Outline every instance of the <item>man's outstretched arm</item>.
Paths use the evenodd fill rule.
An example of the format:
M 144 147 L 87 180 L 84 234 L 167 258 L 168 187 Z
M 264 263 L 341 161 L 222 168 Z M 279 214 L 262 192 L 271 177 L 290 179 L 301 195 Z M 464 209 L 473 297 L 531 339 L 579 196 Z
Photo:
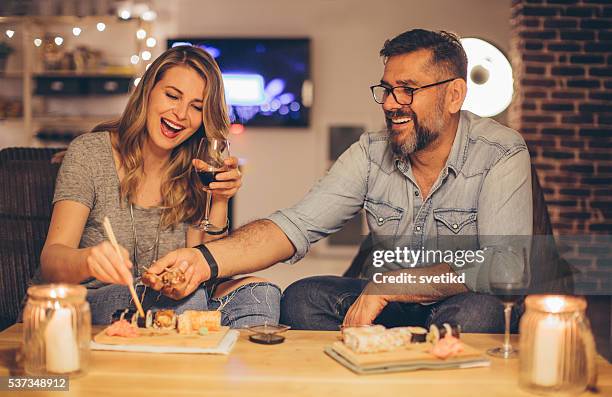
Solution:
M 295 253 L 295 248 L 282 230 L 273 222 L 269 220 L 257 220 L 241 227 L 229 236 L 206 244 L 209 250 L 217 263 L 219 271 L 218 277 L 228 277 L 233 275 L 250 273 L 261 270 L 290 257 Z M 180 299 L 191 294 L 201 283 L 210 279 L 211 273 L 209 265 L 200 250 L 193 248 L 183 248 L 171 252 L 157 261 L 149 268 L 148 272 L 158 274 L 167 268 L 177 267 L 185 273 L 185 282 L 176 286 L 171 295 L 176 299 Z M 161 289 L 163 285 L 151 285 L 155 289 Z

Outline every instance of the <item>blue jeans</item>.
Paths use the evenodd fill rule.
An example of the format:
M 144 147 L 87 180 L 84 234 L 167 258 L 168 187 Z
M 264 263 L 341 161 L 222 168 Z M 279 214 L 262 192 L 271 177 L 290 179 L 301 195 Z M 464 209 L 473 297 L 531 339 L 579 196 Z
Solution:
M 218 298 L 209 298 L 206 289 L 203 285 L 186 298 L 177 301 L 149 288 L 145 292 L 144 300 L 142 297 L 143 286 L 137 287 L 137 294 L 142 299 L 143 310 L 173 309 L 178 315 L 186 310 L 220 310 L 222 314 L 222 325 L 226 325 L 232 328 L 241 328 L 252 325 L 267 324 L 278 324 L 281 292 L 276 285 L 265 282 L 257 282 L 243 285 L 225 295 Z M 134 307 L 128 287 L 121 285 L 108 285 L 100 288 L 88 290 L 87 299 L 91 307 L 92 323 L 96 325 L 105 325 L 111 323 L 112 314 L 117 310 Z
M 317 276 L 300 280 L 289 286 L 283 294 L 281 305 L 281 323 L 289 325 L 294 329 L 338 330 L 348 310 L 362 292 L 369 280 L 332 276 Z M 453 296 L 429 305 L 410 303 L 390 302 L 373 322 L 387 327 L 406 326 L 419 326 L 428 327 L 432 324 L 448 323 L 461 325 L 463 332 L 480 333 L 503 333 L 504 327 L 503 306 L 497 298 L 489 295 L 468 292 Z M 512 319 L 512 328 L 516 330 L 518 326 L 519 310 L 514 309 Z

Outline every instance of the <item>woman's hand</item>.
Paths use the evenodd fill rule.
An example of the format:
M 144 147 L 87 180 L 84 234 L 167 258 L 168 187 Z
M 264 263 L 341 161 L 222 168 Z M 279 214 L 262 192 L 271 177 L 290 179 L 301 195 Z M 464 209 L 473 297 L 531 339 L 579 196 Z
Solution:
M 85 251 L 88 273 L 93 277 L 103 282 L 113 284 L 120 284 L 127 285 L 133 282 L 131 270 L 133 265 L 130 260 L 128 251 L 124 247 L 120 246 L 121 258 L 110 242 L 105 241 L 95 246 L 91 247 Z
M 224 160 L 226 170 L 215 175 L 215 182 L 210 183 L 209 188 L 212 194 L 213 200 L 222 199 L 227 201 L 236 194 L 242 183 L 242 176 L 240 171 L 238 168 L 238 159 L 235 157 L 230 157 Z M 202 160 L 194 159 L 193 164 L 196 169 L 205 169 L 206 165 Z

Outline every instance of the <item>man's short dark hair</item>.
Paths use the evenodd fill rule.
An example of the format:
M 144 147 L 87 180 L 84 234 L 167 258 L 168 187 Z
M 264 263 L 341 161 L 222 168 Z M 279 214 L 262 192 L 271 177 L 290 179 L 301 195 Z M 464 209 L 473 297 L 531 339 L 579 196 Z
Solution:
M 444 31 L 437 32 L 420 29 L 415 29 L 403 33 L 390 40 L 387 40 L 380 52 L 380 55 L 385 58 L 385 62 L 390 56 L 401 55 L 423 49 L 431 50 L 432 54 L 430 61 L 432 66 L 439 67 L 441 72 L 446 72 L 449 76 L 443 77 L 460 77 L 467 81 L 467 57 L 458 36 L 452 33 Z

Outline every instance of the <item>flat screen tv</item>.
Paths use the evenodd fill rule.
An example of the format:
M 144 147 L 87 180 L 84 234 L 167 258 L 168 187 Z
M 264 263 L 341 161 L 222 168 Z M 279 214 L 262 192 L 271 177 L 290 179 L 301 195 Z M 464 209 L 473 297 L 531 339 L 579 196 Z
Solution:
M 230 111 L 231 122 L 256 127 L 308 127 L 310 111 L 312 104 L 312 85 L 310 79 L 310 40 L 305 38 L 174 38 L 167 41 L 168 48 L 180 45 L 191 45 L 200 47 L 212 55 L 220 66 L 223 75 L 226 97 Z

